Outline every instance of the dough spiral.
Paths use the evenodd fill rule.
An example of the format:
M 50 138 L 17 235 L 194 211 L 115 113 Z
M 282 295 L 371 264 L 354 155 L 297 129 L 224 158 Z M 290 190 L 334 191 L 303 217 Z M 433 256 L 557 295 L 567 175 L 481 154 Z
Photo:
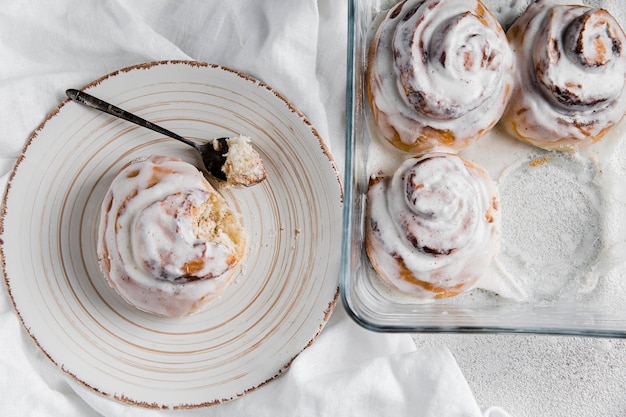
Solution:
M 553 1 L 539 0 L 531 5 L 509 30 L 507 35 L 517 56 L 517 79 L 512 98 L 503 118 L 503 123 L 512 135 L 538 147 L 551 150 L 574 150 L 586 147 L 602 138 L 609 129 L 621 120 L 626 110 L 626 95 L 624 89 L 626 75 L 625 36 L 618 22 L 605 10 L 579 5 L 559 4 Z
M 114 178 L 103 200 L 99 227 L 98 256 L 100 267 L 112 288 L 129 303 L 142 310 L 162 316 L 183 316 L 193 313 L 224 290 L 232 277 L 233 268 L 244 255 L 246 238 L 239 214 L 230 208 L 222 196 L 212 187 L 195 167 L 179 159 L 162 156 L 154 156 L 129 163 Z
M 405 293 L 422 298 L 438 298 L 456 295 L 470 288 L 483 274 L 499 247 L 500 217 L 498 197 L 495 185 L 483 170 L 457 155 L 445 153 L 430 153 L 422 156 L 406 159 L 391 177 L 372 178 L 367 195 L 367 206 L 365 227 L 366 249 L 373 266 L 381 277 L 390 284 Z
M 366 80 L 373 116 L 384 137 L 400 149 L 416 153 L 440 148 L 455 151 L 468 146 L 492 128 L 501 116 L 510 95 L 513 79 L 513 56 L 504 32 L 495 17 L 479 0 L 405 0 L 393 7 L 382 21 L 370 46 Z

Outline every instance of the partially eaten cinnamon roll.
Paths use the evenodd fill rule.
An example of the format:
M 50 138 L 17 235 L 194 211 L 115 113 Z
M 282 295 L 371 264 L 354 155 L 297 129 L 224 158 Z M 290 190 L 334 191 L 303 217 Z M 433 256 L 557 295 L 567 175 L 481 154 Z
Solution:
M 191 314 L 222 293 L 232 278 L 235 267 L 245 255 L 246 239 L 240 215 L 230 207 L 226 201 L 206 180 L 194 166 L 179 159 L 165 156 L 153 156 L 148 158 L 136 160 L 126 165 L 112 181 L 102 205 L 97 248 L 100 267 L 109 284 L 127 302 L 144 311 L 158 315 L 179 317 Z
M 373 116 L 383 136 L 397 148 L 414 153 L 434 150 L 457 151 L 471 144 L 491 129 L 501 117 L 511 93 L 513 80 L 513 55 L 503 30 L 494 16 L 480 0 L 405 0 L 393 7 L 381 22 L 369 48 L 366 83 Z
M 500 225 L 500 213 L 497 191 L 494 183 L 482 169 L 457 155 L 446 153 L 429 153 L 422 156 L 407 159 L 391 177 L 372 178 L 367 194 L 367 205 L 365 227 L 366 250 L 373 267 L 384 281 L 404 293 L 420 298 L 439 298 L 457 295 L 471 288 L 484 273 L 499 247 Z
M 577 150 L 588 146 L 602 138 L 608 130 L 622 119 L 626 110 L 626 37 L 618 22 L 606 10 L 580 5 L 565 4 L 551 0 L 538 0 L 530 5 L 525 12 L 508 31 L 507 35 L 517 57 L 517 79 L 512 98 L 502 120 L 508 131 L 515 136 L 535 146 L 550 150 Z

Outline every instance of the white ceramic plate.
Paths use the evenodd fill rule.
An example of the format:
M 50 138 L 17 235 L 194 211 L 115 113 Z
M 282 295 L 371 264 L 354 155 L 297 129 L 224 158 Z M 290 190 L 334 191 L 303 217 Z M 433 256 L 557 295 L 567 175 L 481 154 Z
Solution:
M 199 161 L 192 149 L 156 133 L 65 100 L 31 136 L 11 175 L 2 212 L 1 250 L 6 284 L 18 315 L 34 341 L 57 366 L 79 382 L 104 395 L 140 406 L 175 408 L 199 407 L 234 399 L 258 387 L 285 371 L 293 359 L 318 336 L 337 300 L 343 196 L 339 177 L 328 149 L 308 120 L 279 93 L 251 77 L 226 68 L 201 63 L 168 61 L 126 68 L 93 82 L 84 90 L 190 138 L 200 139 L 239 134 L 251 136 L 266 165 L 268 180 L 248 189 L 223 189 L 223 194 L 242 213 L 249 238 L 248 256 L 235 280 L 222 296 L 197 315 L 180 319 L 159 318 L 142 312 L 127 304 L 108 287 L 97 266 L 95 245 L 99 207 L 111 179 L 128 160 L 150 154 L 174 155 L 195 163 Z

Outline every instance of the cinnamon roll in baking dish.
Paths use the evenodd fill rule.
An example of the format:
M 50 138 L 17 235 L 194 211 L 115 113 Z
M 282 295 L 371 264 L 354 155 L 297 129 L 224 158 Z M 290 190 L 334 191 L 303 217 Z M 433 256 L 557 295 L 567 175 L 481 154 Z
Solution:
M 383 19 L 369 48 L 366 81 L 373 116 L 384 137 L 400 149 L 416 153 L 440 148 L 455 151 L 468 146 L 492 128 L 501 116 L 511 92 L 513 79 L 513 57 L 504 32 L 495 17 L 479 0 L 405 0 L 393 7 Z
M 456 295 L 472 287 L 483 274 L 499 248 L 500 220 L 498 197 L 495 185 L 484 171 L 456 154 L 440 153 L 429 153 L 422 156 L 407 159 L 391 177 L 372 178 L 367 194 L 367 204 L 365 228 L 365 240 L 366 250 L 373 266 L 383 280 L 404 293 L 421 298 L 439 298 Z
M 525 12 L 508 31 L 507 35 L 517 57 L 517 80 L 513 95 L 503 118 L 503 123 L 512 134 L 529 143 L 545 149 L 560 150 L 573 150 L 585 147 L 597 141 L 622 118 L 626 110 L 626 95 L 624 91 L 626 72 L 626 41 L 624 33 L 617 21 L 605 10 L 579 5 L 560 4 L 554 1 L 540 0 L 530 5 Z
M 227 286 L 233 274 L 234 267 L 244 256 L 246 238 L 239 214 L 229 207 L 225 199 L 212 187 L 195 167 L 179 159 L 162 156 L 153 156 L 128 163 L 114 178 L 103 201 L 99 227 L 98 256 L 100 267 L 111 287 L 129 303 L 144 311 L 163 316 L 183 316 L 191 314 L 219 295 Z

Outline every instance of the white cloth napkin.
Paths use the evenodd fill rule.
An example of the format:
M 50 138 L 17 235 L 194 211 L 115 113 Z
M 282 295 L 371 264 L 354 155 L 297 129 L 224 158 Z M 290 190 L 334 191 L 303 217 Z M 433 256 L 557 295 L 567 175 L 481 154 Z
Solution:
M 340 169 L 343 165 L 347 5 L 337 0 L 261 1 L 241 0 L 219 1 L 123 0 L 34 2 L 4 0 L 0 12 L 0 172 L 4 182 L 27 137 L 56 105 L 65 98 L 65 88 L 78 88 L 103 75 L 122 67 L 154 60 L 191 59 L 222 64 L 253 75 L 280 91 L 307 115 L 330 147 Z M 159 415 L 318 416 L 507 416 L 498 407 L 481 411 L 451 353 L 444 347 L 417 350 L 410 336 L 371 333 L 353 323 L 339 305 L 316 342 L 299 356 L 283 376 L 238 400 L 205 409 L 175 412 L 149 410 L 121 404 L 103 397 L 75 383 L 58 369 L 41 353 L 22 328 L 5 291 L 0 291 L 0 416 L 155 416 Z

